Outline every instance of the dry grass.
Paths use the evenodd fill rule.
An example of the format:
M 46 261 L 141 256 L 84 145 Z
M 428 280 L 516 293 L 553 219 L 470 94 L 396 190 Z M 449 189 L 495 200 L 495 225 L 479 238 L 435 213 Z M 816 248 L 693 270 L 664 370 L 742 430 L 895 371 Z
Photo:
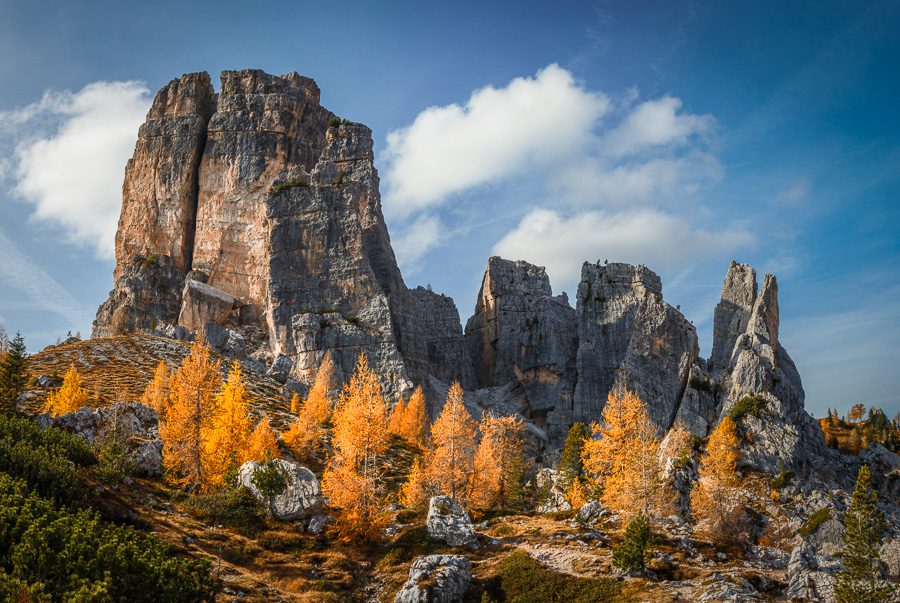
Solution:
M 23 411 L 39 413 L 52 388 L 37 388 L 33 380 L 42 375 L 61 377 L 72 363 L 83 377 L 85 389 L 90 393 L 92 405 L 102 406 L 119 401 L 130 402 L 138 400 L 151 379 L 160 360 L 164 360 L 171 370 L 175 370 L 189 351 L 189 346 L 174 340 L 141 334 L 90 339 L 46 348 L 28 358 L 31 378 L 31 388 L 27 393 Z M 289 395 L 279 383 L 265 376 L 244 370 L 251 397 L 251 404 L 256 413 L 267 412 L 275 428 L 284 429 L 291 420 L 289 413 Z M 227 375 L 229 359 L 222 359 L 222 377 Z

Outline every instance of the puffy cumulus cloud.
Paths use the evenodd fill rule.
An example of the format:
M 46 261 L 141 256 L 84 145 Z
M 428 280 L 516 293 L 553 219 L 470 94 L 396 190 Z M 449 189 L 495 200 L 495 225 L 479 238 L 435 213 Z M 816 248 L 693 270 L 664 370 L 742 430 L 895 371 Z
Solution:
M 753 243 L 753 236 L 745 230 L 737 228 L 712 232 L 695 227 L 680 217 L 652 209 L 643 209 L 614 213 L 602 211 L 587 211 L 566 217 L 553 210 L 538 208 L 525 215 L 517 226 L 494 245 L 493 253 L 507 258 L 522 259 L 538 265 L 545 266 L 556 290 L 572 290 L 580 278 L 580 269 L 583 261 L 611 260 L 645 264 L 657 270 L 673 269 L 716 254 L 722 254 Z
M 564 160 L 580 153 L 592 141 L 595 124 L 609 109 L 609 101 L 605 95 L 583 89 L 570 72 L 552 63 L 532 77 L 516 78 L 503 88 L 485 87 L 474 91 L 466 103 L 429 108 L 421 112 L 409 126 L 389 132 L 385 154 L 387 193 L 385 207 L 389 215 L 403 217 L 423 208 L 439 203 L 454 193 L 480 185 L 496 182 L 530 168 L 536 168 Z
M 40 101 L 15 111 L 0 114 L 0 137 L 15 137 L 14 167 L 5 171 L 14 181 L 13 193 L 35 206 L 32 218 L 60 226 L 72 242 L 91 247 L 99 258 L 112 258 L 125 165 L 133 151 L 137 133 L 151 102 L 150 90 L 141 82 L 95 82 L 76 92 L 48 93 Z
M 680 99 L 670 96 L 665 96 L 659 99 L 646 101 L 633 108 L 619 124 L 604 135 L 602 143 L 602 150 L 606 155 L 621 156 L 640 152 L 656 147 L 674 145 L 685 145 L 693 136 L 711 132 L 715 124 L 715 119 L 709 115 L 696 115 L 679 113 L 683 103 Z

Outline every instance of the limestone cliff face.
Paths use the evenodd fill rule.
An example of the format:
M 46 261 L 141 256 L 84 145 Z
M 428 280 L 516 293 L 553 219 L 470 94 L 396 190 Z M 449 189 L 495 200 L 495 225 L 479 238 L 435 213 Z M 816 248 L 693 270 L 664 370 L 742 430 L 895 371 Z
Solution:
M 803 408 L 803 389 L 794 364 L 779 342 L 777 282 L 767 275 L 759 292 L 753 268 L 731 262 L 715 314 L 712 356 L 701 360 L 694 326 L 663 300 L 660 278 L 643 265 L 584 263 L 575 309 L 564 295 L 554 297 L 545 269 L 525 262 L 490 257 L 473 314 L 463 333 L 454 300 L 422 288 L 408 290 L 399 271 L 382 214 L 371 132 L 366 126 L 339 119 L 321 105 L 316 82 L 295 73 L 279 76 L 245 70 L 222 72 L 220 93 L 216 94 L 206 73 L 184 75 L 159 90 L 126 169 L 112 293 L 97 311 L 94 336 L 148 330 L 183 339 L 202 333 L 218 351 L 242 359 L 250 370 L 266 371 L 287 387 L 302 391 L 327 352 L 333 356 L 339 380 L 350 377 L 358 355 L 365 352 L 392 400 L 423 384 L 435 415 L 452 380 L 462 383 L 474 414 L 484 410 L 525 416 L 536 452 L 560 445 L 572 421 L 598 421 L 609 391 L 624 386 L 639 392 L 661 432 L 678 419 L 702 437 L 747 394 L 764 398 L 765 411 L 741 423 L 755 444 L 747 450 L 746 463 L 767 470 L 807 464 L 821 446 L 821 434 Z
M 546 269 L 521 261 L 514 262 L 493 256 L 489 261 L 476 304 L 475 314 L 469 319 L 466 328 L 466 340 L 472 360 L 478 387 L 488 388 L 516 382 L 523 388 L 529 402 L 528 415 L 542 422 L 549 412 L 561 405 L 570 404 L 575 383 L 575 353 L 577 342 L 575 314 L 565 297 L 553 297 Z
M 578 291 L 578 320 L 579 342 L 577 358 L 578 383 L 575 392 L 573 412 L 574 421 L 592 421 L 601 414 L 608 392 L 620 387 L 635 390 L 647 404 L 651 419 L 663 430 L 672 425 L 688 381 L 690 371 L 699 351 L 695 328 L 676 309 L 663 301 L 661 283 L 658 276 L 645 267 L 616 263 L 606 265 L 585 263 Z
M 205 146 L 208 121 L 215 109 L 215 97 L 208 74 L 187 74 L 169 83 L 158 92 L 145 122 L 140 128 L 134 154 L 127 164 L 123 190 L 123 200 L 116 240 L 115 290 L 99 310 L 93 334 L 106 335 L 155 327 L 158 322 L 175 322 L 180 309 L 181 281 L 191 266 L 192 260 L 198 186 L 198 168 Z

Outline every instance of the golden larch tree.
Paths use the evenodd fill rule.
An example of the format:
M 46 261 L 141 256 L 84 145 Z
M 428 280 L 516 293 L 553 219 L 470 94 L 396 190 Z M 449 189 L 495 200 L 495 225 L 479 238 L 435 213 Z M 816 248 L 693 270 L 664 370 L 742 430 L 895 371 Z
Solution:
M 524 431 L 524 420 L 514 416 L 497 417 L 486 412 L 482 417 L 479 427 L 481 438 L 474 457 L 474 469 L 470 486 L 470 503 L 477 508 L 487 509 L 510 504 L 520 493 L 519 483 L 524 466 L 522 435 Z
M 62 386 L 56 391 L 50 394 L 47 399 L 45 405 L 45 412 L 49 413 L 54 416 L 65 414 L 73 412 L 86 405 L 89 397 L 87 392 L 82 386 L 82 380 L 80 375 L 73 364 L 71 364 L 64 378 Z
M 417 386 L 405 407 L 400 426 L 400 434 L 409 442 L 419 445 L 420 447 L 425 445 L 428 431 L 428 417 L 425 405 L 425 399 L 421 386 Z
M 744 497 L 739 476 L 737 472 L 737 462 L 739 458 L 739 444 L 736 425 L 727 415 L 710 434 L 705 452 L 701 458 L 698 480 L 692 490 L 690 499 L 693 516 L 698 526 L 716 541 L 726 543 L 735 540 L 739 533 L 740 519 L 743 513 Z
M 432 448 L 428 456 L 427 471 L 429 481 L 440 494 L 446 494 L 455 500 L 466 494 L 473 465 L 476 436 L 476 424 L 463 403 L 463 390 L 457 381 L 451 385 L 443 410 L 431 427 L 431 436 Z
M 140 402 L 156 411 L 161 421 L 164 420 L 168 404 L 170 372 L 165 361 L 161 360 L 157 366 L 152 380 L 150 381 L 142 394 Z
M 280 454 L 277 435 L 271 425 L 268 414 L 264 413 L 251 433 L 247 442 L 245 456 L 245 460 L 261 462 L 267 460 L 278 458 Z
M 326 424 L 330 419 L 333 407 L 330 395 L 334 377 L 334 367 L 330 353 L 326 353 L 322 363 L 319 367 L 313 384 L 305 401 L 301 403 L 298 395 L 292 396 L 291 409 L 297 416 L 283 436 L 284 441 L 299 458 L 310 460 L 314 459 L 323 446 L 326 433 Z
M 387 410 L 378 378 L 370 368 L 365 354 L 361 353 L 358 358 L 355 373 L 345 386 L 334 414 L 332 444 L 334 452 L 323 474 L 322 487 L 332 506 L 339 510 L 336 530 L 339 538 L 347 543 L 355 539 L 372 540 L 380 536 L 384 520 L 377 515 L 383 499 L 383 454 L 388 445 Z
M 251 423 L 249 415 L 249 397 L 243 377 L 241 365 L 237 360 L 231 365 L 227 379 L 216 396 L 216 408 L 213 416 L 211 429 L 206 439 L 207 455 L 210 461 L 209 473 L 211 482 L 221 485 L 228 470 L 236 470 L 246 459 L 246 451 L 251 432 Z
M 326 352 L 322 362 L 319 367 L 311 389 L 304 403 L 309 417 L 322 425 L 329 421 L 333 408 L 333 403 L 330 394 L 334 386 L 334 366 L 330 352 Z
M 635 392 L 627 390 L 610 392 L 599 424 L 591 424 L 592 437 L 585 442 L 582 454 L 586 476 L 593 487 L 603 487 L 599 502 L 621 513 L 626 520 L 641 514 L 648 515 L 668 512 L 667 506 L 672 500 L 671 486 L 662 481 L 659 457 L 660 439 L 656 427 L 650 419 L 644 403 Z
M 426 477 L 424 464 L 421 456 L 417 455 L 413 460 L 406 482 L 401 487 L 398 494 L 398 497 L 401 504 L 407 507 L 417 507 L 424 503 L 428 498 L 430 492 Z
M 216 409 L 216 393 L 221 383 L 220 361 L 211 359 L 209 346 L 201 339 L 192 344 L 190 352 L 170 379 L 169 388 L 169 403 L 165 419 L 160 424 L 160 434 L 163 444 L 164 465 L 174 483 L 191 491 L 205 490 L 214 485 L 214 476 L 210 471 L 211 460 L 209 454 L 209 448 L 205 443 L 212 429 L 212 418 Z
M 390 415 L 388 422 L 388 431 L 392 434 L 400 436 L 403 436 L 402 429 L 402 425 L 406 407 L 403 398 L 400 398 L 395 405 Z

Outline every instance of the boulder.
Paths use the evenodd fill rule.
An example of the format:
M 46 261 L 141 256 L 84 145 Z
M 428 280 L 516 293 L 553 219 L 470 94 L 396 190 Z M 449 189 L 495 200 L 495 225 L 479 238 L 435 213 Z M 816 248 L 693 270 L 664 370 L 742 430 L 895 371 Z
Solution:
M 900 505 L 900 457 L 879 443 L 875 442 L 868 445 L 859 455 L 859 463 L 869 466 L 871 472 L 873 484 L 877 490 L 880 498 L 896 505 Z
M 475 539 L 474 528 L 468 513 L 447 496 L 435 496 L 430 499 L 426 525 L 428 533 L 431 537 L 443 541 L 452 546 L 464 546 L 472 543 Z
M 472 579 L 471 562 L 461 555 L 429 555 L 417 557 L 413 562 L 409 571 L 409 577 L 394 599 L 395 603 L 457 603 L 461 602 Z
M 278 354 L 273 361 L 266 372 L 267 375 L 280 383 L 284 384 L 287 380 L 290 374 L 293 363 L 287 356 Z
M 258 462 L 252 461 L 245 462 L 238 470 L 238 482 L 249 489 L 260 502 L 267 506 L 274 518 L 287 521 L 318 514 L 324 504 L 319 482 L 313 473 L 307 468 L 292 460 L 286 459 L 274 459 L 273 463 L 278 467 L 285 479 L 286 487 L 284 492 L 275 496 L 270 500 L 266 500 L 259 492 L 252 480 L 255 471 L 262 465 Z
M 235 297 L 218 288 L 202 282 L 189 279 L 185 281 L 182 293 L 182 305 L 178 320 L 178 324 L 190 330 L 196 331 L 204 328 L 211 323 L 217 325 L 221 325 L 227 321 L 235 318 L 234 311 L 239 304 Z
M 885 540 L 879 550 L 880 557 L 885 566 L 888 576 L 892 579 L 896 580 L 900 579 L 900 536 L 895 536 Z
M 576 522 L 585 525 L 596 526 L 602 521 L 611 517 L 610 510 L 597 501 L 592 501 L 583 505 L 579 510 L 575 518 Z
M 835 599 L 834 587 L 835 581 L 835 574 L 840 568 L 839 563 L 832 558 L 817 556 L 814 547 L 806 540 L 802 538 L 792 551 L 788 565 L 787 576 L 789 584 L 786 592 L 787 598 L 798 598 L 810 601 L 819 601 L 823 603 L 833 603 Z
M 88 407 L 83 407 L 74 412 L 54 417 L 48 414 L 40 415 L 37 419 L 42 426 L 62 429 L 79 436 L 91 443 L 108 441 L 113 439 L 122 444 L 130 461 L 134 464 L 134 474 L 152 477 L 162 477 L 162 446 L 158 431 L 158 415 L 154 410 L 138 403 L 115 403 L 106 407 L 94 410 Z
M 535 476 L 535 483 L 537 492 L 542 493 L 542 500 L 539 504 L 536 510 L 540 513 L 546 513 L 568 511 L 573 508 L 566 498 L 564 489 L 559 482 L 560 477 L 558 471 L 548 468 L 541 468 Z

